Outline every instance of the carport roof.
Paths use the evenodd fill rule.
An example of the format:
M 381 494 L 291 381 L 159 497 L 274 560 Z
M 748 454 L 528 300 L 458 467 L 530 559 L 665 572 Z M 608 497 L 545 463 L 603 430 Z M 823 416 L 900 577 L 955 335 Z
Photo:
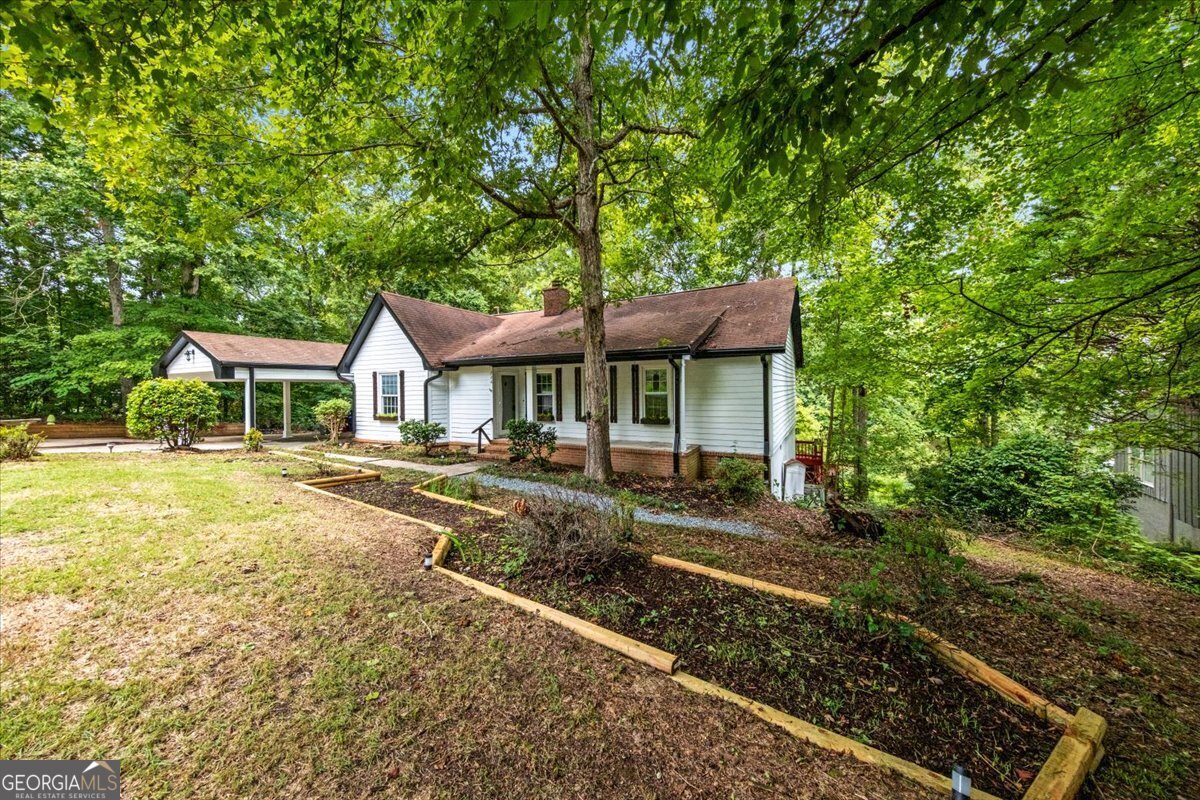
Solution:
M 184 330 L 156 365 L 156 374 L 163 374 L 170 363 L 190 343 L 211 359 L 217 369 L 240 367 L 283 368 L 313 370 L 335 370 L 345 350 L 345 344 Z

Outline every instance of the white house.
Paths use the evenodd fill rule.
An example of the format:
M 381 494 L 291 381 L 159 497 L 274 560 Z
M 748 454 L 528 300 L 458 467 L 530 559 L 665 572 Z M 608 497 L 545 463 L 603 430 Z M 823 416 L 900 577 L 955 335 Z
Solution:
M 201 351 L 205 379 L 247 381 L 247 425 L 253 424 L 253 381 L 267 379 L 340 379 L 354 384 L 353 430 L 357 441 L 399 442 L 399 422 L 413 418 L 443 424 L 449 443 L 481 447 L 485 454 L 504 454 L 505 423 L 513 419 L 537 419 L 558 429 L 558 462 L 583 465 L 587 421 L 583 392 L 582 311 L 570 307 L 567 290 L 554 285 L 544 291 L 543 310 L 489 315 L 385 292 L 377 294 L 332 372 L 325 343 L 293 342 L 291 351 L 275 340 L 184 332 L 160 362 L 158 374 L 189 377 L 181 360 L 189 349 Z M 609 366 L 612 457 L 615 470 L 695 478 L 709 472 L 720 457 L 737 457 L 761 462 L 775 494 L 783 496 L 789 470 L 803 469 L 795 460 L 795 372 L 803 357 L 798 296 L 793 279 L 786 278 L 634 298 L 609 304 L 605 311 L 606 349 Z M 201 343 L 211 336 L 245 340 L 237 358 L 207 353 Z M 271 357 L 254 356 L 257 341 L 265 343 Z

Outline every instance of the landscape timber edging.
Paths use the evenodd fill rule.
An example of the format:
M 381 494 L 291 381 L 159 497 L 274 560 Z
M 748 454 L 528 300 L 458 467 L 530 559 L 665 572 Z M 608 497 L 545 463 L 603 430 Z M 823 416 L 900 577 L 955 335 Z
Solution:
M 679 657 L 566 613 L 441 566 L 452 547 L 450 529 L 426 521 L 299 483 L 302 488 L 379 511 L 438 531 L 440 535 L 433 551 L 433 570 L 483 595 L 497 599 L 567 628 L 578 635 L 663 672 L 687 690 L 730 702 L 801 740 L 830 751 L 848 755 L 867 764 L 887 768 L 916 783 L 945 793 L 952 780 L 927 768 L 859 742 L 683 672 L 674 671 Z M 987 685 L 1012 702 L 1020 704 L 1050 722 L 1061 724 L 1059 716 L 1067 716 L 1066 730 L 1021 800 L 1072 800 L 1089 772 L 1096 770 L 1104 754 L 1102 740 L 1108 726 L 1104 718 L 1082 707 L 1072 716 L 921 626 L 915 626 L 918 633 L 953 670 L 972 680 Z M 651 562 L 828 608 L 831 598 L 661 555 L 653 555 Z M 991 683 L 995 674 L 1024 691 L 1019 696 L 1037 700 L 1033 706 Z M 427 492 L 421 492 L 443 501 L 452 501 L 503 515 L 507 513 Z M 1001 800 L 998 796 L 976 788 L 971 795 L 979 800 Z M 967 671 L 963 664 L 982 665 L 986 670 Z M 417 484 L 422 487 L 445 475 Z M 945 653 L 937 649 L 940 644 L 946 648 Z
M 890 769 L 913 781 L 944 793 L 950 791 L 952 779 L 926 768 L 806 721 L 684 672 L 676 672 L 671 678 L 690 691 L 720 699 L 738 706 L 767 722 L 783 729 L 794 737 L 824 749 L 850 756 L 865 763 Z M 973 787 L 971 797 L 977 800 L 1001 800 L 996 796 Z
M 1107 730 L 1107 721 L 1083 706 L 1072 715 L 929 630 L 898 614 L 892 618 L 914 624 L 915 635 L 928 645 L 945 665 L 964 677 L 986 686 L 1011 702 L 1025 708 L 1041 718 L 1066 729 L 1023 797 L 1023 800 L 1070 800 L 1074 798 L 1087 775 L 1098 767 L 1104 755 L 1103 738 Z M 761 591 L 826 607 L 831 606 L 831 598 L 657 554 L 651 557 L 653 563 Z M 805 732 L 809 726 L 824 733 L 825 730 L 713 685 L 703 691 L 743 706 L 762 718 L 789 729 L 796 735 L 823 746 L 829 746 L 812 740 Z M 893 765 L 891 760 L 904 764 L 911 763 L 872 748 L 866 749 L 887 757 L 888 765 L 918 780 L 918 776 Z M 938 776 L 945 784 L 938 783 L 935 788 L 947 788 L 949 779 Z M 801 724 L 782 723 L 785 717 Z M 706 683 L 690 676 L 685 676 L 693 682 Z M 857 751 L 850 754 L 866 761 Z M 976 791 L 973 796 L 984 797 L 985 793 Z M 851 740 L 846 740 L 857 746 L 867 747 Z
M 928 645 L 943 663 L 955 672 L 998 693 L 1007 700 L 1032 712 L 1040 718 L 1066 729 L 1074 717 L 1068 712 L 931 631 L 900 615 L 892 615 L 893 619 L 913 625 L 915 636 Z M 699 574 L 721 581 L 825 607 L 831 606 L 831 598 L 665 556 L 655 554 L 650 561 L 661 566 Z
M 564 627 L 580 636 L 609 648 L 625 656 L 669 675 L 673 674 L 678 660 L 677 656 L 572 615 L 459 573 L 438 565 L 434 567 L 436 571 L 484 595 L 516 607 Z

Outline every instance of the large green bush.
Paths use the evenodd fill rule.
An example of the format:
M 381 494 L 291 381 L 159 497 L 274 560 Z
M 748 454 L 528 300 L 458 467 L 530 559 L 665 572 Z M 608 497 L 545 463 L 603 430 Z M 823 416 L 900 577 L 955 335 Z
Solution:
M 919 470 L 913 479 L 913 494 L 920 505 L 941 510 L 961 520 L 987 519 L 999 522 L 1035 526 L 1104 519 L 1127 508 L 1137 489 L 1130 476 L 1114 474 L 1096 460 L 1078 452 L 1068 444 L 1039 434 L 1028 434 L 1004 440 L 991 449 L 971 449 L 941 463 Z
M 212 388 L 199 380 L 152 379 L 136 385 L 128 397 L 126 425 L 130 433 L 137 438 L 153 438 L 173 449 L 192 446 L 218 419 L 218 393 Z

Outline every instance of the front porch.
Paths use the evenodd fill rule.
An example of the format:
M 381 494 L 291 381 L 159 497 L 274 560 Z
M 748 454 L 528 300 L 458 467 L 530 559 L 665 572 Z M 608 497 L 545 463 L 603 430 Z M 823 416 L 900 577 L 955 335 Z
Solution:
M 675 466 L 675 453 L 671 444 L 658 444 L 620 440 L 611 440 L 612 465 L 615 472 L 632 472 L 661 477 L 670 477 L 677 474 Z M 559 438 L 555 452 L 550 458 L 551 463 L 578 468 L 584 467 L 586 455 L 586 441 L 582 439 Z M 699 445 L 693 445 L 679 454 L 678 475 L 686 480 L 696 480 L 704 474 L 702 454 Z M 478 457 L 489 460 L 505 461 L 509 459 L 508 438 L 501 438 L 485 444 Z

